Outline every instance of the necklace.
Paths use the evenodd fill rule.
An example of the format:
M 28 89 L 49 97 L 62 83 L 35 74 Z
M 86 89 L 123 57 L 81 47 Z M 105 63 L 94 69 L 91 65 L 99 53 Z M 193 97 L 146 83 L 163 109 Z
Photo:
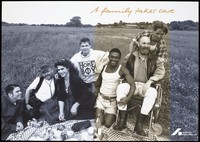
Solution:
M 69 80 L 65 80 L 65 84 L 66 92 L 68 93 L 69 84 Z
M 146 56 L 139 53 L 139 59 L 140 61 L 144 61 L 147 57 Z
M 69 74 L 67 74 L 67 77 L 65 79 L 65 88 L 67 89 L 65 89 L 68 94 L 69 84 Z

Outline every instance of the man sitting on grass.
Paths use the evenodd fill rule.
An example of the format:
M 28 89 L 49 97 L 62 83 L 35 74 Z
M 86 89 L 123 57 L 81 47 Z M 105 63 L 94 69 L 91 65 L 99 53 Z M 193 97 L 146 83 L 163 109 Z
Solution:
M 5 88 L 6 94 L 1 96 L 1 140 L 6 140 L 7 137 L 12 133 L 14 133 L 20 131 L 24 128 L 23 123 L 23 108 L 22 93 L 20 88 L 19 85 L 15 84 L 10 84 Z

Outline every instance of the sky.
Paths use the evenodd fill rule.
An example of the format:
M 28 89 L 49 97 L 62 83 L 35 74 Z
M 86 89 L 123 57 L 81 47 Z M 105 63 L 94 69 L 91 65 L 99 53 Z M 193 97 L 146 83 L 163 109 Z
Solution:
M 65 24 L 71 20 L 73 16 L 77 16 L 81 17 L 82 24 L 87 24 L 96 25 L 97 23 L 106 24 L 117 22 L 121 21 L 130 23 L 139 22 L 152 22 L 158 20 L 168 23 L 172 21 L 177 21 L 192 20 L 195 22 L 199 22 L 199 9 L 198 2 L 161 2 L 153 1 L 149 2 L 143 1 L 125 1 L 121 2 L 117 1 L 74 1 L 76 2 L 68 1 L 19 1 L 15 2 L 7 1 L 2 1 L 2 21 L 10 23 L 15 23 L 38 24 Z

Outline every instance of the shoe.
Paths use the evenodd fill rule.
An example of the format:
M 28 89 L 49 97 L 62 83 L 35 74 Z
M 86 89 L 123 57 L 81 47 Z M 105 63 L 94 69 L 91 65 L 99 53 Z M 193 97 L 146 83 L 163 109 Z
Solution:
M 137 118 L 136 123 L 134 129 L 134 130 L 136 133 L 137 134 L 143 136 L 147 136 L 147 135 L 144 130 L 143 128 L 144 118 L 147 116 L 140 113 Z
M 116 130 L 121 130 L 126 128 L 127 126 L 126 127 L 127 115 L 128 115 L 127 111 L 119 110 L 119 120 L 115 126 L 112 128 Z

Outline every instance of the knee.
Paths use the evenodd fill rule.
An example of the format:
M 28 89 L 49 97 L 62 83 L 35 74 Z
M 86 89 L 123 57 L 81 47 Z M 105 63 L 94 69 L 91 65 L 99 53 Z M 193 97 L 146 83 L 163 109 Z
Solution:
M 150 98 L 152 98 L 156 99 L 157 95 L 157 90 L 155 88 L 151 87 L 147 90 L 148 95 L 147 93 L 147 95 L 152 97 Z
M 121 93 L 128 94 L 128 93 L 130 89 L 130 85 L 127 83 L 122 83 L 118 85 L 117 88 L 117 92 L 115 93 L 120 94 Z
M 127 83 L 123 83 L 119 84 L 116 91 L 117 98 L 118 102 L 121 98 L 126 97 L 126 96 L 128 93 L 130 89 L 130 85 Z M 118 99 L 119 99 L 119 100 L 118 101 Z

